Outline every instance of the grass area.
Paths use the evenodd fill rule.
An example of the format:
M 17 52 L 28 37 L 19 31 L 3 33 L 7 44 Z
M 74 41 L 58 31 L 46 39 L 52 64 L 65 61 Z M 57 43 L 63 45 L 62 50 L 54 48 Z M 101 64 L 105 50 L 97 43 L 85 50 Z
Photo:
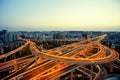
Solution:
M 55 47 L 60 47 L 61 45 L 70 44 L 75 42 L 77 41 L 65 41 L 67 42 L 61 41 L 60 42 L 54 41 L 45 41 L 41 42 L 36 42 L 37 45 L 40 46 L 38 45 L 43 45 L 43 48 L 48 49 L 57 48 Z
M 94 72 L 98 73 L 99 71 L 94 65 L 93 70 Z
M 97 53 L 98 52 L 98 48 L 93 48 L 93 49 L 89 51 L 90 52 L 85 55 L 90 56 Z
M 31 55 L 32 53 L 29 48 L 30 47 L 26 47 L 26 49 L 21 53 L 21 57 L 28 56 L 26 55 Z
M 98 48 L 94 48 L 89 52 L 92 53 L 94 54 L 98 52 Z

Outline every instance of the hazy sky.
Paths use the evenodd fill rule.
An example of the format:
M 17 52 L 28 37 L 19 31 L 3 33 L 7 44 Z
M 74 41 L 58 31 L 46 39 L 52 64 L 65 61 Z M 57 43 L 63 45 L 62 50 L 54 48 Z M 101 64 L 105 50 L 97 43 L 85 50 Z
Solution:
M 9 29 L 7 30 L 27 30 L 29 31 L 34 30 L 41 31 L 60 30 L 77 30 L 102 31 L 120 31 L 120 0 L 0 0 L 0 28 L 2 29 L 6 27 Z

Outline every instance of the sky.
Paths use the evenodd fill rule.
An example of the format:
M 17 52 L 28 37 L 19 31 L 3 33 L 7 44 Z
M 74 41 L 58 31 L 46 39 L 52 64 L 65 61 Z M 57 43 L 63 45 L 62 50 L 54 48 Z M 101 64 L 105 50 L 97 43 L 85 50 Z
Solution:
M 51 30 L 58 31 L 67 31 L 71 30 L 80 31 L 120 31 L 120 0 L 0 0 L 0 29 L 7 29 L 11 31 L 17 31 L 21 30 L 26 31 L 53 31 Z

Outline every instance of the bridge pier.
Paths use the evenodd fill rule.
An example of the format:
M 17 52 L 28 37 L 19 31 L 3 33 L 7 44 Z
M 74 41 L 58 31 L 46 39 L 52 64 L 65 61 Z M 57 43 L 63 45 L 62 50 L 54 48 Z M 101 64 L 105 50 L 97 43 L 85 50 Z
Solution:
M 85 72 L 86 70 L 85 71 L 86 65 L 83 65 L 84 69 L 83 71 Z
M 16 58 L 16 54 L 17 53 L 13 54 L 15 60 Z
M 22 54 L 22 50 L 21 50 L 18 52 L 21 57 Z
M 18 70 L 18 66 L 15 60 L 14 61 L 15 65 L 14 63 L 14 70 L 17 71 Z
M 2 54 L 4 53 L 4 49 L 2 47 L 0 50 L 1 55 Z
M 37 54 L 33 54 L 35 55 L 35 62 L 37 65 L 37 61 L 38 55 Z
M 70 74 L 70 80 L 73 80 L 73 71 L 71 71 Z
M 4 60 L 5 63 L 7 60 L 6 61 L 7 57 L 5 57 Z
M 93 70 L 93 65 L 92 63 L 90 69 L 91 71 L 89 80 L 92 80 L 93 74 L 92 76 Z
M 16 65 L 14 65 L 14 70 L 17 71 L 18 70 L 18 66 Z
M 112 61 L 109 63 L 110 67 L 110 72 L 114 72 L 113 71 L 114 62 Z
M 60 77 L 57 79 L 60 80 Z
M 60 76 L 59 78 L 54 79 L 56 80 L 60 80 Z

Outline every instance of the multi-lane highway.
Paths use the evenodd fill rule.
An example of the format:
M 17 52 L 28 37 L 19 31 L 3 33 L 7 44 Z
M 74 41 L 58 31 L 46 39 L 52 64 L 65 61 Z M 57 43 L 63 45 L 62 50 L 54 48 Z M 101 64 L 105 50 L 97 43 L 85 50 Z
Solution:
M 97 58 L 92 59 L 94 58 L 76 58 L 66 57 L 60 56 L 49 54 L 42 52 L 40 52 L 34 44 L 33 42 L 30 42 L 30 49 L 33 53 L 38 54 L 41 56 L 42 56 L 48 59 L 56 60 L 70 63 L 81 64 L 96 64 L 105 63 L 116 60 L 117 58 L 118 60 L 119 54 L 118 53 L 112 50 L 109 50 L 110 54 L 111 55 L 100 58 L 99 57 Z
M 25 44 L 9 52 L 2 55 L 0 55 L 0 60 L 9 56 L 21 50 L 27 46 L 30 42 L 31 41 L 27 41 Z
M 25 73 L 23 73 L 15 77 L 14 78 L 20 77 L 20 76 L 23 76 L 21 77 L 22 80 L 26 80 L 27 79 L 27 80 L 39 74 L 39 71 L 40 73 L 44 73 L 46 70 L 51 69 L 54 66 L 60 63 L 57 62 L 52 60 L 50 62 L 49 60 L 46 60 L 45 64 L 41 65 L 30 70 L 25 72 Z M 71 56 L 74 55 L 75 51 L 78 52 L 78 50 L 80 51 L 81 50 L 81 47 L 80 47 L 80 50 L 78 48 L 76 49 L 76 48 L 72 50 L 70 50 L 70 52 L 68 50 L 69 54 L 66 54 L 64 53 L 64 54 L 57 54 L 62 56 L 62 55 L 65 55 L 65 56 Z M 52 52 L 50 50 L 46 51 L 46 53 L 52 54 Z M 55 50 L 58 51 L 59 49 L 61 50 L 65 47 L 60 48 L 60 47 Z M 33 75 L 33 74 L 35 74 Z M 77 51 L 76 50 L 77 50 Z
M 94 59 L 88 59 L 90 60 L 84 59 L 80 59 L 79 61 L 84 61 L 85 62 L 87 60 L 88 63 L 85 64 L 92 64 L 99 63 L 97 64 L 101 63 L 110 62 L 108 61 L 116 60 L 118 57 L 119 56 L 118 53 L 117 53 L 114 51 L 109 50 L 110 53 L 111 54 L 104 57 L 105 56 L 102 56 L 106 54 L 106 50 L 104 46 L 100 44 L 99 43 L 100 51 L 98 53 L 90 57 L 91 58 L 96 58 Z M 73 59 L 68 59 L 67 57 L 67 59 L 72 61 L 70 62 L 75 63 L 77 62 L 73 61 L 75 62 L 72 62 Z M 65 58 L 61 57 L 63 59 L 60 59 L 61 60 L 63 60 L 63 62 L 66 57 Z M 59 61 L 59 57 L 55 56 L 57 59 L 58 57 L 57 61 L 58 59 Z M 78 63 L 78 59 L 77 61 Z M 83 62 L 79 62 L 81 63 Z M 48 54 L 48 56 L 49 56 L 49 55 Z M 50 57 L 51 57 L 51 56 L 50 55 Z M 53 57 L 53 56 L 52 55 L 52 57 Z M 97 58 L 98 58 L 98 59 L 97 60 Z M 111 59 L 113 60 L 110 60 Z M 91 62 L 91 60 L 92 60 L 92 61 Z M 100 60 L 102 61 L 99 61 Z M 66 62 L 67 62 L 67 61 L 66 60 Z M 90 61 L 90 62 L 89 63 L 89 61 Z M 94 62 L 95 61 L 97 62 Z
M 12 79 L 16 79 L 27 80 L 36 76 L 38 77 L 42 77 L 40 78 L 44 80 L 47 79 L 49 79 L 54 78 L 55 74 L 57 76 L 63 73 L 65 73 L 64 71 L 70 72 L 69 71 L 72 69 L 79 67 L 79 65 L 84 64 L 84 65 L 97 64 L 107 63 L 111 61 L 113 61 L 117 59 L 118 59 L 119 56 L 117 52 L 108 48 L 101 44 L 100 43 L 99 41 L 103 39 L 105 35 L 103 35 L 98 37 L 98 40 L 94 41 L 91 40 L 93 39 L 89 39 L 86 44 L 82 45 L 80 44 L 83 42 L 72 43 L 74 44 L 67 45 L 60 47 L 59 47 L 55 49 L 43 51 L 39 51 L 39 50 L 36 44 L 33 42 L 29 40 L 24 40 L 26 41 L 25 45 L 22 46 L 17 49 L 10 52 L 3 56 L 3 54 L 0 58 L 1 59 L 6 57 L 17 52 L 17 51 L 22 50 L 25 46 L 29 44 L 31 52 L 38 56 L 46 58 L 46 60 L 45 60 L 39 64 L 38 65 L 38 66 L 24 72 L 12 78 Z M 77 57 L 76 59 L 76 56 L 80 54 L 80 55 L 84 55 L 94 48 L 95 47 L 97 47 L 94 45 L 97 45 L 98 50 L 97 53 L 90 56 L 82 57 Z M 53 74 L 48 72 L 51 71 L 55 66 L 57 66 L 59 67 L 60 64 L 62 67 L 58 68 L 59 69 L 58 71 L 54 71 Z M 63 66 L 62 65 L 61 62 L 65 63 L 66 65 Z M 73 48 L 69 50 L 68 48 L 72 46 Z M 61 50 L 65 49 L 68 50 L 63 52 L 63 51 Z M 56 55 L 53 53 L 57 52 L 58 54 Z M 46 73 L 47 72 L 49 73 L 45 75 L 42 74 Z M 87 41 L 83 41 L 84 44 Z M 88 43 L 89 41 L 89 45 Z M 40 76 L 37 76 L 38 75 Z M 46 76 L 48 77 L 45 77 Z
M 53 73 L 45 75 L 44 75 L 40 77 L 40 80 L 49 80 L 55 77 L 58 78 L 56 77 L 60 77 L 61 73 L 63 76 L 63 72 L 65 75 L 66 71 L 68 74 L 68 71 L 74 69 L 78 67 L 78 64 L 74 64 L 69 66 L 68 66 L 60 70 L 56 71 L 52 74 Z
M 76 48 L 76 46 L 74 47 L 75 49 L 73 49 L 69 51 L 66 51 L 63 54 L 58 54 L 60 56 L 61 55 L 62 56 L 62 55 L 65 55 L 65 56 L 71 56 L 80 51 L 82 48 L 81 46 L 79 46 L 80 47 L 80 49 Z M 37 71 L 38 73 L 39 69 L 37 69 L 35 70 L 33 69 L 33 71 L 31 73 L 29 71 L 25 72 L 25 74 L 24 73 L 22 74 L 23 78 L 22 79 L 24 79 L 25 76 L 27 79 L 29 79 L 34 76 L 34 75 L 31 74 L 34 74 L 34 73 L 37 74 L 35 73 Z M 59 47 L 57 49 L 54 49 L 54 51 L 56 50 L 56 51 L 60 51 L 65 48 L 64 47 L 61 48 L 61 47 Z M 53 50 L 48 50 L 45 52 L 49 54 L 52 54 L 53 52 L 52 52 Z M 69 46 L 65 46 L 65 47 L 73 46 L 74 44 L 72 45 L 71 43 Z M 50 67 L 43 70 L 44 71 L 52 67 Z M 75 52 L 74 50 L 78 50 Z M 48 65 L 47 63 L 46 65 Z M 42 71 L 40 71 L 41 73 Z M 27 74 L 26 76 L 25 74 Z M 27 75 L 29 75 L 28 77 Z M 64 54 L 67 53 L 67 54 Z M 74 52 L 73 52 L 74 51 Z M 51 63 L 50 64 L 51 64 Z M 23 74 L 24 74 L 24 75 Z M 27 76 L 27 77 L 26 77 Z
M 44 77 L 48 79 L 53 78 L 52 76 L 56 75 L 57 76 L 65 73 L 64 70 L 62 71 L 62 68 L 59 69 L 59 71 L 57 71 L 59 73 L 59 71 L 61 72 L 60 74 L 56 74 L 56 71 L 55 72 L 53 72 L 51 74 L 49 74 L 49 76 L 47 76 L 48 74 L 47 75 L 43 75 Z M 68 53 L 66 54 L 67 56 L 70 56 L 70 55 L 75 55 L 77 52 L 81 51 L 79 49 L 75 51 L 74 51 L 74 54 L 73 53 Z M 42 77 L 42 75 L 40 75 L 34 78 L 32 78 L 32 80 L 39 78 L 41 76 Z M 69 71 L 66 67 L 68 66 L 69 67 L 70 65 L 66 65 L 66 66 L 65 65 L 63 69 L 66 68 L 67 71 Z M 78 66 L 75 66 L 73 65 L 73 67 L 79 67 L 79 65 Z M 47 76 L 47 77 L 44 76 Z M 88 51 L 89 51 L 89 50 Z M 85 53 L 84 53 L 85 54 Z M 65 56 L 65 55 L 64 55 Z M 61 70 L 61 71 L 60 70 Z M 51 77 L 50 77 L 51 76 Z M 40 78 L 41 79 L 41 78 Z
M 57 78 L 58 76 L 64 75 L 66 73 L 70 72 L 71 70 L 70 68 L 74 69 L 75 68 L 79 67 L 80 69 L 79 70 L 85 73 L 85 74 L 87 74 L 88 76 L 90 76 L 90 73 L 91 71 L 90 70 L 86 70 L 87 72 L 87 73 L 83 71 L 84 69 L 83 67 L 80 67 L 80 65 L 75 65 L 75 64 L 72 64 L 72 68 L 71 65 L 67 65 L 62 68 L 62 67 L 59 69 L 58 70 L 55 70 L 52 73 L 49 73 L 45 75 L 39 75 L 39 76 L 32 78 L 32 80 L 37 79 L 37 78 L 40 78 L 41 80 L 45 80 L 45 79 L 52 79 L 52 78 Z M 99 53 L 95 53 L 98 54 L 99 57 Z M 79 50 L 76 51 L 76 52 L 78 51 L 79 52 Z M 86 53 L 84 53 L 84 56 Z M 82 51 L 83 52 L 84 50 Z M 96 55 L 97 58 L 97 55 Z M 68 68 L 68 67 L 70 67 Z M 86 48 L 85 48 L 86 49 Z M 85 50 L 86 51 L 86 50 Z M 88 50 L 89 51 L 89 50 Z M 101 51 L 100 51 L 101 52 Z M 92 56 L 91 56 L 92 57 Z M 94 56 L 95 57 L 95 56 Z
M 28 56 L 27 56 L 20 58 L 8 61 L 0 64 L 1 68 L 0 66 L 0 72 L 5 71 L 3 70 L 9 69 L 15 66 L 16 65 L 22 64 L 23 63 L 28 62 L 35 57 L 33 56 L 35 55 L 30 55 Z

